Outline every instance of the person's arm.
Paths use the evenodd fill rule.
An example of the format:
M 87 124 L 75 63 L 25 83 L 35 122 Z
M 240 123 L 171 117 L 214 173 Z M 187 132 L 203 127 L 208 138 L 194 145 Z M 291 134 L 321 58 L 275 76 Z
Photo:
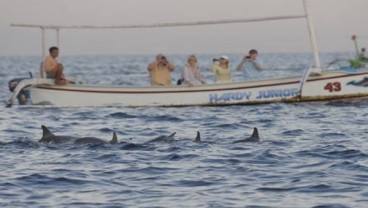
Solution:
M 255 68 L 259 71 L 262 71 L 263 69 L 261 65 L 258 61 L 254 60 L 252 60 L 250 61 L 254 64 Z
M 247 56 L 244 56 L 243 60 L 241 62 L 237 67 L 237 71 L 240 71 L 244 68 L 243 67 L 247 60 Z
M 157 62 L 152 62 L 154 63 L 149 64 L 147 68 L 148 71 L 151 71 L 157 64 Z
M 185 65 L 183 72 L 183 78 L 186 83 L 190 86 L 193 86 L 193 84 L 190 79 L 189 76 L 190 78 L 189 74 L 190 72 L 188 67 L 186 66 Z
M 203 84 L 207 84 L 206 83 L 204 80 L 199 68 L 197 68 L 196 78 Z
M 175 70 L 175 67 L 172 63 L 168 62 L 168 70 L 172 72 Z
M 51 57 L 46 57 L 43 64 L 44 65 L 44 69 L 46 72 L 55 71 L 57 69 L 58 65 L 59 64 L 55 64 L 57 63 L 53 60 L 52 59 Z
M 217 59 L 213 59 L 212 62 L 211 68 L 211 72 L 212 72 L 216 74 L 217 73 L 217 69 L 219 66 L 219 60 Z

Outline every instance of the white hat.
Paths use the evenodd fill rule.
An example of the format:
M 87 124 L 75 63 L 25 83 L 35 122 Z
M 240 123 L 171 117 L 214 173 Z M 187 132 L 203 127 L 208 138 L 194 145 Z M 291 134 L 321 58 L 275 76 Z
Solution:
M 229 61 L 229 60 L 228 56 L 224 55 L 223 54 L 220 58 L 224 59 L 228 61 Z

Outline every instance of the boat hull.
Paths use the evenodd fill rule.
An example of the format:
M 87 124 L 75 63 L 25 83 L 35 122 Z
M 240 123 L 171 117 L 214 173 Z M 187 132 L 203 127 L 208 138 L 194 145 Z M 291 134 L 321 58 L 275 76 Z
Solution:
M 225 105 L 248 104 L 257 104 L 277 102 L 293 102 L 308 101 L 331 100 L 346 98 L 364 97 L 368 97 L 368 69 L 357 73 L 349 73 L 338 71 L 325 72 L 319 76 L 310 76 L 303 87 L 301 94 L 299 93 L 300 83 L 300 77 L 294 77 L 273 79 L 257 81 L 241 82 L 221 84 L 195 86 L 191 87 L 185 86 L 153 87 L 130 87 L 108 86 L 74 85 L 59 86 L 39 85 L 29 88 L 32 105 L 41 105 L 70 106 L 72 107 L 81 106 L 129 106 L 133 107 L 148 106 L 181 106 L 204 105 Z

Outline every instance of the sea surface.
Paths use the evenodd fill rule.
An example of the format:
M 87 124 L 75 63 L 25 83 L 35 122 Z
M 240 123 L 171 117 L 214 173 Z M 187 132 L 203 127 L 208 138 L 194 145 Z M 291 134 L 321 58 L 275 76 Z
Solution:
M 28 77 L 30 71 L 37 78 L 40 58 L 36 56 L 10 56 L 0 58 L 0 207 L 252 207 L 257 208 L 270 207 L 361 208 L 368 206 L 368 100 L 287 104 L 281 103 L 245 106 L 160 108 L 95 107 L 81 108 L 35 107 L 19 107 L 5 108 L 5 103 L 10 96 L 7 84 L 10 79 L 18 77 Z M 110 84 L 126 86 L 148 86 L 147 64 L 154 60 L 154 55 L 135 56 L 71 56 L 61 57 L 67 77 L 72 77 L 89 84 Z M 311 54 L 261 54 L 266 78 L 287 75 L 301 75 L 304 70 L 313 63 Z M 115 130 L 120 143 L 103 145 L 45 144 L 37 143 L 42 135 L 41 125 L 45 125 L 56 135 L 94 136 L 109 141 Z M 209 83 L 214 78 L 209 71 L 211 60 L 221 54 L 199 55 L 201 70 Z M 187 55 L 167 55 L 169 59 L 177 66 L 173 78 L 178 79 Z M 236 140 L 249 137 L 254 127 L 258 127 L 261 142 L 232 144 Z M 324 67 L 336 58 L 346 58 L 346 54 L 329 53 L 322 56 Z M 176 132 L 174 141 L 145 143 L 156 137 L 170 134 Z M 227 54 L 230 58 L 233 69 L 241 59 L 241 54 Z M 203 143 L 193 143 L 197 130 L 201 133 Z M 234 79 L 241 79 L 241 74 L 233 72 Z

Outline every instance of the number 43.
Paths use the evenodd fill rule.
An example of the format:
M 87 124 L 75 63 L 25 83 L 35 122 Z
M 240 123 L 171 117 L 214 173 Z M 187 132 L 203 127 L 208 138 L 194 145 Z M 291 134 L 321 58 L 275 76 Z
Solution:
M 339 82 L 330 82 L 328 83 L 327 83 L 325 87 L 324 88 L 324 89 L 329 91 L 330 92 L 336 92 L 341 91 L 341 83 Z

